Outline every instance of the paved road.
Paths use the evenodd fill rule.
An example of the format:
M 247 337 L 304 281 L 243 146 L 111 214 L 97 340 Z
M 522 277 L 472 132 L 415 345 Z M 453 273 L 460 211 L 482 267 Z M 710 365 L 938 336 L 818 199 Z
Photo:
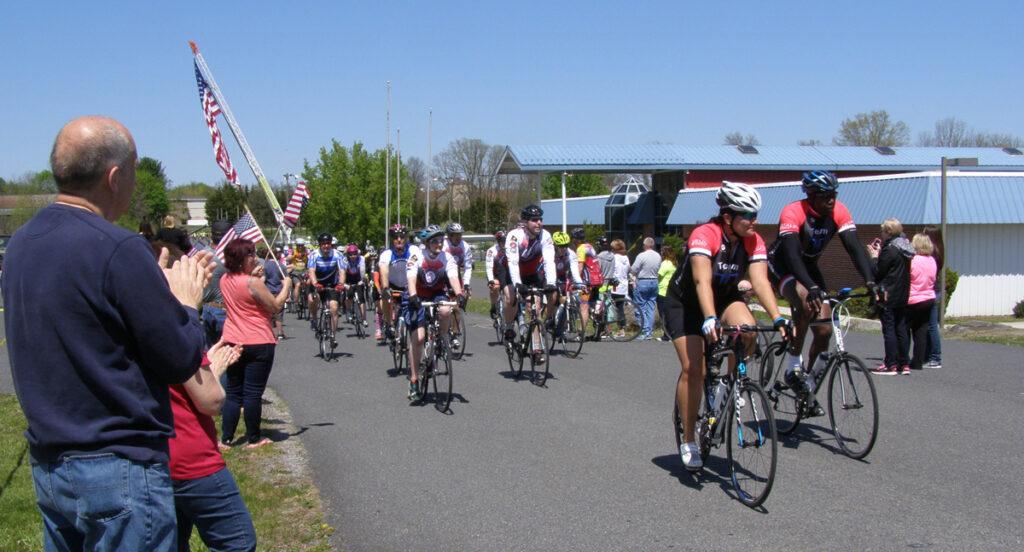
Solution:
M 776 485 L 763 510 L 750 510 L 733 499 L 722 448 L 713 451 L 707 469 L 696 478 L 681 469 L 668 419 L 679 364 L 670 345 L 650 342 L 586 344 L 581 359 L 552 358 L 552 377 L 545 389 L 510 378 L 503 351 L 488 345 L 492 333 L 485 317 L 472 316 L 467 360 L 455 364 L 455 399 L 449 416 L 406 400 L 406 379 L 389 376 L 390 355 L 371 341 L 343 337 L 338 362 L 317 359 L 311 333 L 289 318 L 290 338 L 280 345 L 271 384 L 289 406 L 311 459 L 316 483 L 326 501 L 339 550 L 519 550 L 838 549 L 1020 549 L 1024 537 L 1020 459 L 1023 453 L 1024 392 L 1020 348 L 946 340 L 943 368 L 907 376 L 876 378 L 881 408 L 880 438 L 865 462 L 842 457 L 820 419 L 798 431 L 797 437 L 782 441 Z M 852 333 L 849 348 L 869 362 L 877 362 L 881 336 Z M 0 390 L 10 391 L 9 371 L 3 366 Z

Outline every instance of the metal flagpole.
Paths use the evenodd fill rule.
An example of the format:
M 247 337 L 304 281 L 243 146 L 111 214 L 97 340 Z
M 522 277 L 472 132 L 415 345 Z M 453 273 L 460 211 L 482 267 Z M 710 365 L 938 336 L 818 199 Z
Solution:
M 400 179 L 401 165 L 400 140 L 400 128 L 396 130 L 396 153 L 397 157 L 396 172 L 396 182 L 397 204 L 397 221 L 401 222 L 401 188 L 400 184 L 401 178 Z
M 432 107 L 429 111 L 428 126 L 428 163 L 426 183 L 426 208 L 425 227 L 430 225 L 430 189 L 432 184 L 431 171 L 432 164 L 431 153 L 432 123 Z
M 279 226 L 283 225 L 283 212 L 265 176 L 240 128 L 234 118 L 226 101 L 195 43 L 191 41 L 189 43 L 194 55 L 196 62 L 206 79 L 211 91 L 216 99 L 233 135 L 257 180 L 261 186 L 267 198 Z

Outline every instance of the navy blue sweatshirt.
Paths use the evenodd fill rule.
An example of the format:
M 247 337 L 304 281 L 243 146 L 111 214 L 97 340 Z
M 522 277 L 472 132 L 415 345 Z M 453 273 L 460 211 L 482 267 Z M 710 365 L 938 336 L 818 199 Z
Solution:
M 202 359 L 203 335 L 196 309 L 182 306 L 173 295 L 144 237 L 114 225 L 89 211 L 61 204 L 48 205 L 12 235 L 7 251 L 2 278 L 7 344 L 15 389 L 29 425 L 26 433 L 33 462 L 54 462 L 66 455 L 112 453 L 137 461 L 168 462 L 168 437 L 174 433 L 168 385 L 183 382 L 194 374 Z

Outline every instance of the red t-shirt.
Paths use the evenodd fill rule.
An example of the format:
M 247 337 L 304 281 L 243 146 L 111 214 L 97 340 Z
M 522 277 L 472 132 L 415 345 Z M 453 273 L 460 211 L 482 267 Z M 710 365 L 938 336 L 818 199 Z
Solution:
M 217 447 L 217 431 L 213 418 L 199 411 L 189 396 L 183 384 L 175 384 L 170 386 L 171 405 L 173 414 L 175 435 L 169 439 L 170 457 L 169 467 L 172 479 L 179 480 L 188 480 L 208 476 L 224 468 L 226 464 Z M 210 364 L 204 354 L 203 365 Z
M 823 217 L 810 208 L 809 200 L 805 199 L 787 204 L 780 214 L 779 229 L 779 236 L 794 233 L 798 234 L 801 246 L 802 255 L 807 258 L 817 258 L 834 235 L 841 232 L 855 229 L 856 227 L 846 206 L 837 200 L 831 217 Z

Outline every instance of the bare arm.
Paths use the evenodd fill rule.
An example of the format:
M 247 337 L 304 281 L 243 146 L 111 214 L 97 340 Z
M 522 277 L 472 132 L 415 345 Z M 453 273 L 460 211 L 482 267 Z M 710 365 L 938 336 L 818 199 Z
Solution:
M 221 341 L 210 348 L 207 354 L 211 364 L 205 366 L 201 366 L 194 376 L 182 384 L 189 396 L 201 413 L 212 416 L 219 413 L 224 401 L 225 394 L 219 380 L 229 365 L 237 361 L 242 349 L 241 345 L 227 346 Z

